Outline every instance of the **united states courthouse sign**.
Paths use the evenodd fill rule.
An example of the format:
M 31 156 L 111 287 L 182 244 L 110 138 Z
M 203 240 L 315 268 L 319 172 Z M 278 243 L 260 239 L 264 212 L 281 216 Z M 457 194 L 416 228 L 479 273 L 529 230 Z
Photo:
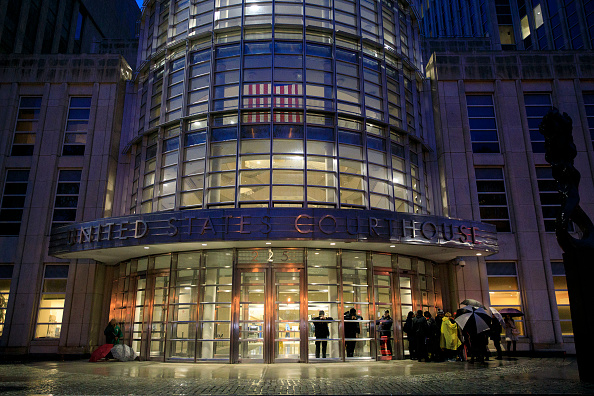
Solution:
M 132 246 L 194 242 L 267 240 L 272 241 L 308 240 L 315 241 L 325 240 L 363 242 L 380 242 L 404 244 L 416 244 L 471 249 L 493 253 L 497 251 L 497 240 L 494 226 L 478 222 L 435 216 L 383 211 L 367 211 L 312 209 L 241 209 L 195 210 L 153 213 L 102 219 L 94 221 L 74 224 L 57 229 L 51 234 L 50 255 L 67 257 L 69 253 Z

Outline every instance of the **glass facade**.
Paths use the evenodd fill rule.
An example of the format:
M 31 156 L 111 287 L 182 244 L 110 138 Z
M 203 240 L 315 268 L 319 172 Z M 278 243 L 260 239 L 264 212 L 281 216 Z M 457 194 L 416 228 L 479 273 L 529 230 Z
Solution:
M 441 294 L 434 280 L 439 268 L 434 263 L 400 255 L 338 249 L 265 248 L 261 249 L 229 249 L 196 251 L 144 257 L 119 264 L 116 268 L 111 297 L 110 316 L 120 322 L 124 332 L 124 341 L 149 360 L 172 361 L 273 362 L 302 362 L 320 360 L 363 360 L 403 357 L 405 349 L 400 326 L 386 327 L 382 318 L 387 309 L 394 324 L 402 322 L 409 311 L 419 309 L 434 311 L 441 303 Z M 329 333 L 325 338 L 316 337 L 315 328 L 320 312 L 324 310 Z M 327 357 L 316 358 L 316 344 L 320 339 L 327 343 Z M 347 355 L 348 343 L 353 343 L 353 355 Z M 350 334 L 348 326 L 355 326 L 359 331 Z M 352 308 L 356 310 L 354 317 L 346 315 Z M 391 345 L 382 352 L 382 346 L 386 341 Z
M 139 118 L 137 143 L 131 148 L 134 159 L 134 178 L 128 207 L 132 213 L 196 208 L 253 207 L 310 207 L 376 209 L 430 214 L 428 173 L 424 166 L 429 151 L 425 143 L 421 106 L 423 94 L 422 69 L 419 48 L 419 26 L 409 5 L 404 2 L 354 2 L 343 0 L 298 3 L 282 1 L 229 1 L 212 2 L 156 1 L 147 5 L 143 22 L 142 58 L 146 59 L 139 73 Z M 169 14 L 176 15 L 171 25 Z

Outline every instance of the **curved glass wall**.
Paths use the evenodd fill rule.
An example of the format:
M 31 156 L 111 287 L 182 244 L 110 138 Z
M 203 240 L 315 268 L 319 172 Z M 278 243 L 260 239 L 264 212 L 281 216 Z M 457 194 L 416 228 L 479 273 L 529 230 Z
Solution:
M 143 359 L 174 361 L 271 362 L 384 359 L 401 358 L 409 351 L 400 329 L 409 311 L 421 309 L 433 312 L 442 304 L 437 282 L 438 266 L 431 262 L 404 256 L 373 252 L 332 249 L 273 248 L 269 249 L 232 249 L 185 252 L 143 257 L 122 263 L 116 267 L 112 289 L 110 316 L 122 324 L 125 342 L 141 354 Z M 315 331 L 320 322 L 328 327 L 328 333 L 322 336 Z M 387 309 L 391 317 L 389 322 L 382 318 Z M 315 343 L 323 343 L 327 345 L 318 351 Z M 320 311 L 324 311 L 324 318 L 320 320 Z M 355 310 L 354 316 L 350 316 L 351 309 Z
M 426 146 L 421 104 L 422 94 L 417 21 L 406 2 L 390 2 L 331 0 L 310 2 L 276 1 L 272 2 L 225 0 L 195 2 L 183 1 L 149 1 L 143 17 L 142 55 L 146 60 L 139 70 L 139 111 L 138 138 L 130 145 L 134 161 L 129 206 L 131 214 L 191 208 L 250 207 L 311 207 L 375 209 L 420 213 L 431 213 Z

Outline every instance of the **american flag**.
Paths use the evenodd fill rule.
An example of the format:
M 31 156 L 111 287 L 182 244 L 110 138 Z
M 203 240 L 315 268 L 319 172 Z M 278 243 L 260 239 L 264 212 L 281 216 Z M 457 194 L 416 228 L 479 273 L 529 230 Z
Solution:
M 302 84 L 274 84 L 274 94 L 283 96 L 275 96 L 275 107 L 292 108 L 298 108 L 302 107 Z M 256 83 L 252 84 L 248 84 L 244 93 L 245 96 L 250 96 L 245 104 L 245 107 L 254 108 L 270 107 L 271 102 L 270 95 L 270 89 L 271 85 L 267 83 Z M 274 111 L 274 122 L 302 122 L 303 116 L 301 112 L 283 111 Z M 252 112 L 247 115 L 246 122 L 270 122 L 270 113 L 266 112 Z M 267 96 L 255 97 L 251 95 L 265 95 Z M 283 95 L 300 95 L 298 96 L 285 96 Z

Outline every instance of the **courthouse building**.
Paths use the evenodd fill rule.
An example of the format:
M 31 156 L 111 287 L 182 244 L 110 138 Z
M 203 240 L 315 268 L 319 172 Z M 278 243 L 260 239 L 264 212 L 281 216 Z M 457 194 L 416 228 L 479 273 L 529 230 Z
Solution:
M 2 177 L 0 282 L 2 297 L 0 351 L 5 354 L 85 354 L 104 343 L 103 329 L 111 317 L 121 323 L 125 341 L 149 361 L 296 362 L 402 359 L 408 352 L 402 326 L 409 310 L 454 311 L 464 298 L 476 298 L 489 306 L 523 309 L 521 350 L 572 351 L 571 328 L 563 286 L 563 270 L 551 227 L 556 201 L 550 173 L 537 150 L 543 145 L 534 132 L 537 120 L 552 103 L 571 114 L 580 154 L 577 161 L 583 177 L 582 206 L 591 210 L 591 145 L 580 142 L 588 131 L 589 51 L 514 52 L 491 39 L 494 25 L 472 34 L 440 31 L 428 18 L 435 5 L 403 1 L 242 1 L 146 0 L 139 21 L 138 59 L 127 63 L 118 55 L 4 55 L 0 99 L 7 115 L 2 127 Z M 322 309 L 329 318 L 328 357 L 315 358 L 314 320 Z M 380 318 L 390 310 L 392 357 L 382 347 Z M 95 53 L 127 49 L 102 41 Z M 361 329 L 354 339 L 345 336 L 351 321 Z M 346 356 L 345 345 L 354 341 L 354 356 Z M 357 318 L 344 316 L 353 307 Z

